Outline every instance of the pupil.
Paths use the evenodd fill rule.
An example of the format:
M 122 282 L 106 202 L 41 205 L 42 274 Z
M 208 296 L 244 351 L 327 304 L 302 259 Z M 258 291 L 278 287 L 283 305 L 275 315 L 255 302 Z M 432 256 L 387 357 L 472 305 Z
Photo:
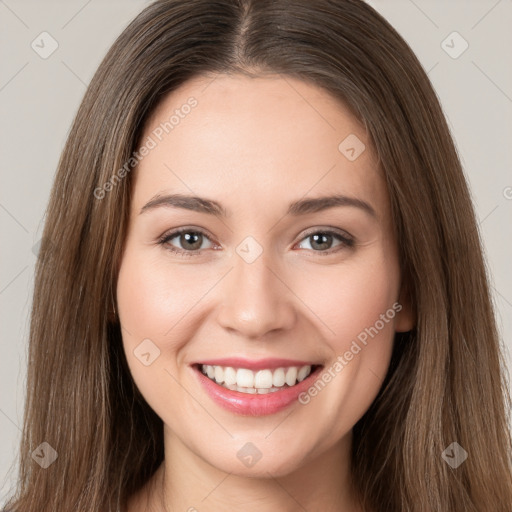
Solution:
M 316 244 L 316 247 L 321 249 L 325 249 L 326 248 L 321 246 L 324 244 L 332 239 L 332 235 L 325 234 L 321 234 L 319 235 L 313 235 L 313 240 L 312 247 L 314 248 Z M 320 239 L 324 241 L 318 242 L 318 241 Z
M 190 246 L 188 247 L 193 246 L 190 248 L 198 248 L 202 245 L 201 244 L 200 238 L 202 235 L 198 233 L 189 234 L 191 233 L 187 233 L 182 235 L 182 236 L 186 241 L 186 243 Z M 196 238 L 196 241 L 194 243 L 193 238 Z M 197 241 L 199 238 L 199 244 Z

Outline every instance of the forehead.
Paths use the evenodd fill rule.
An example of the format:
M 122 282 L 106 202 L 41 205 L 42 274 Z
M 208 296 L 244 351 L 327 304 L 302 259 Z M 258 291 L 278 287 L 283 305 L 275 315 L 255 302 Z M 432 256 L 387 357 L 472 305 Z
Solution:
M 141 160 L 134 175 L 135 183 L 134 206 L 138 207 L 158 192 L 178 192 L 209 196 L 227 204 L 245 204 L 249 202 L 272 205 L 290 202 L 300 197 L 331 193 L 359 195 L 372 200 L 377 210 L 384 207 L 387 199 L 383 180 L 364 128 L 343 103 L 323 89 L 291 77 L 280 75 L 252 78 L 241 75 L 221 75 L 192 79 L 166 96 L 146 122 L 141 142 L 154 147 Z

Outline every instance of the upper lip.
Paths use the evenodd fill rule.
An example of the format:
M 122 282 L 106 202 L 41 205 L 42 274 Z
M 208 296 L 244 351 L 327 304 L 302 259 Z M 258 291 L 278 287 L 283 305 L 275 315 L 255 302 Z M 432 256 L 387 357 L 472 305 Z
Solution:
M 320 363 L 278 358 L 267 358 L 256 360 L 251 360 L 241 357 L 234 357 L 230 358 L 224 358 L 199 361 L 192 365 L 207 365 L 229 367 L 240 368 L 244 368 L 252 370 L 273 369 L 294 366 L 300 367 L 308 365 L 313 366 L 320 366 Z

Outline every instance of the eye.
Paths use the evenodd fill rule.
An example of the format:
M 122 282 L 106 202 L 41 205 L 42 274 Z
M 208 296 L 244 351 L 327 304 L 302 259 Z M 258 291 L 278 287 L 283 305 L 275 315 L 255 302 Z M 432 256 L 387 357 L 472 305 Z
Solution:
M 209 236 L 203 231 L 199 229 L 186 228 L 182 228 L 163 235 L 157 242 L 168 250 L 180 256 L 194 256 L 199 254 L 206 249 L 203 245 L 205 240 L 210 240 Z M 310 250 L 323 255 L 328 255 L 346 248 L 353 247 L 355 242 L 350 235 L 329 229 L 321 230 L 317 228 L 316 231 L 310 231 L 302 240 L 311 240 L 310 244 Z M 171 243 L 174 239 L 181 247 L 177 247 Z M 332 248 L 334 240 L 338 240 L 339 243 Z
M 158 243 L 164 246 L 168 250 L 181 256 L 191 256 L 196 255 L 204 249 L 202 246 L 204 241 L 209 239 L 206 233 L 201 230 L 187 228 L 183 228 L 164 235 L 160 238 Z M 170 243 L 175 239 L 183 248 L 177 248 Z
M 354 240 L 350 235 L 336 231 L 327 229 L 328 230 L 317 230 L 315 231 L 311 231 L 301 240 L 311 240 L 310 244 L 311 250 L 312 250 L 323 255 L 327 255 L 336 252 L 348 247 L 349 248 L 354 246 Z M 335 249 L 332 249 L 332 242 L 337 239 L 340 244 L 334 245 Z

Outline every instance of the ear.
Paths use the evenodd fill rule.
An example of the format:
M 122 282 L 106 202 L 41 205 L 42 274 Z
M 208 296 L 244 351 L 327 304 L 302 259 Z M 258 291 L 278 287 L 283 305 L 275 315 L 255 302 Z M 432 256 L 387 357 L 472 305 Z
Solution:
M 412 330 L 416 325 L 416 320 L 417 322 L 415 311 L 413 307 L 413 300 L 412 295 L 410 292 L 409 282 L 406 278 L 402 283 L 398 301 L 401 306 L 400 310 L 395 317 L 395 332 L 407 332 Z

